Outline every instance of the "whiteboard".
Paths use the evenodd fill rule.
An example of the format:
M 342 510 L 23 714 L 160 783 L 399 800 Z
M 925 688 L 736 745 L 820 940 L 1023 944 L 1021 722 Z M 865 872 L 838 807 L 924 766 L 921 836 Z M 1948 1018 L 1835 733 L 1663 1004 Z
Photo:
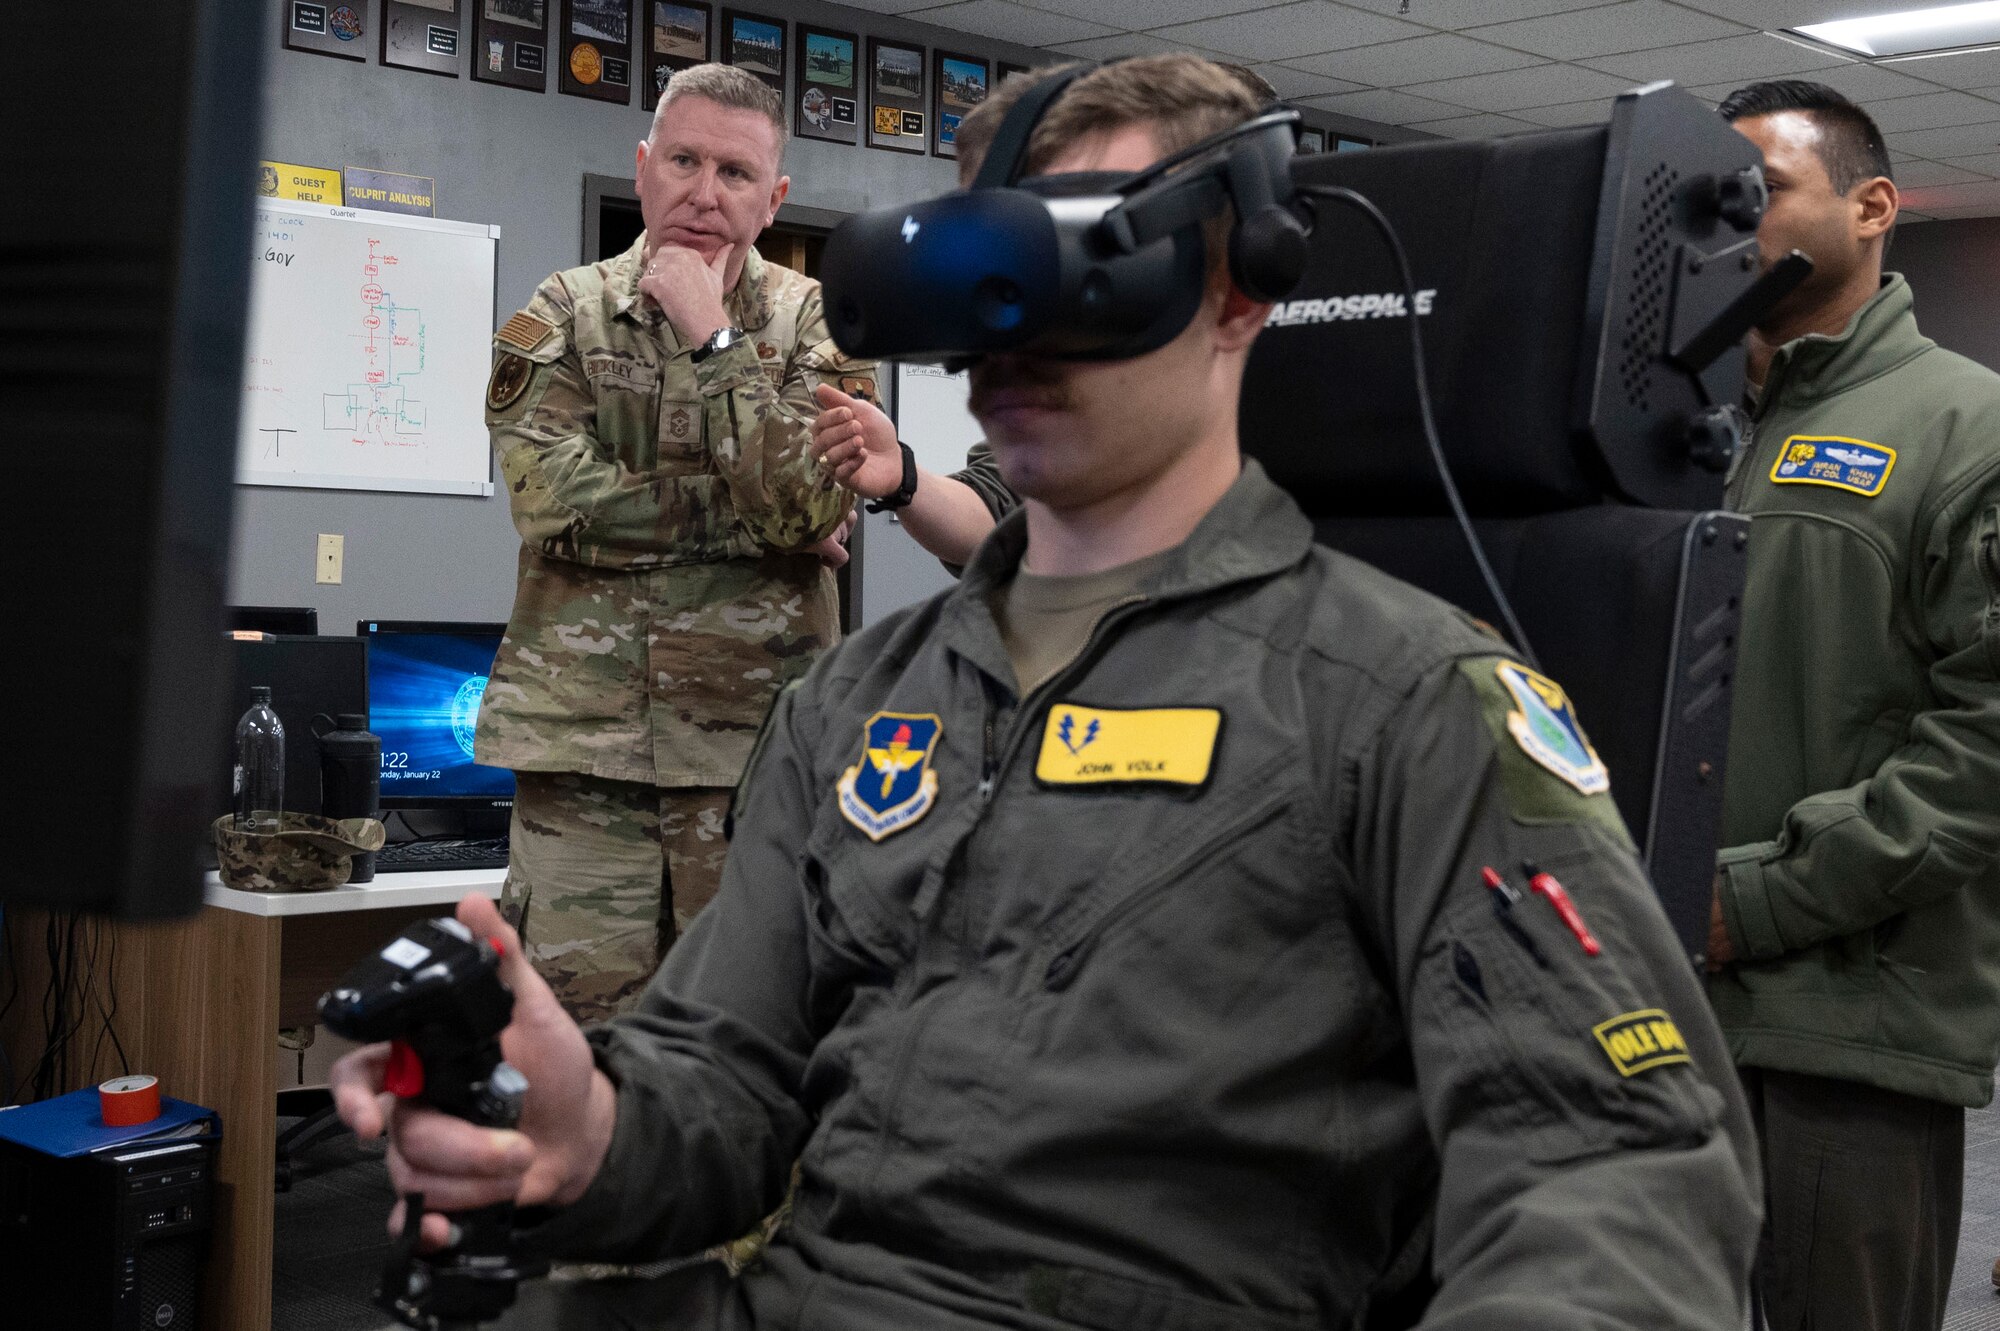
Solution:
M 950 374 L 937 365 L 898 362 L 896 368 L 895 416 L 899 440 L 910 447 L 920 465 L 935 473 L 947 476 L 964 468 L 968 449 L 983 438 L 983 430 L 968 409 L 969 381 L 967 373 Z
M 483 406 L 494 320 L 495 259 L 499 227 L 287 201 L 258 200 L 252 236 L 251 287 L 236 478 L 242 484 L 484 495 L 493 493 Z

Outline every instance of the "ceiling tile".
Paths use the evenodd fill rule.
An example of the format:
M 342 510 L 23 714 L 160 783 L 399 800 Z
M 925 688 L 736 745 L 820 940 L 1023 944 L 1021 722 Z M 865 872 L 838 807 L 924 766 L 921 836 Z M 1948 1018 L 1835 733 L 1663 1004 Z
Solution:
M 1641 82 L 1668 78 L 1690 87 L 1730 80 L 1752 81 L 1779 78 L 1848 63 L 1842 57 L 1764 33 L 1754 34 L 1587 60 L 1589 67 Z
M 1329 3 L 1325 0 L 1303 0 L 1299 3 L 1192 23 L 1151 29 L 1158 36 L 1255 60 L 1273 60 L 1373 44 L 1422 35 L 1426 30 L 1406 22 Z
M 1477 113 L 1443 120 L 1420 122 L 1412 127 L 1431 133 L 1447 137 L 1464 139 L 1493 137 L 1505 134 L 1539 131 L 1542 126 L 1505 116 L 1488 113 Z
M 1846 19 L 1935 7 L 1950 0 L 1674 0 L 1682 6 L 1729 18 L 1767 31 Z
M 1464 108 L 1394 90 L 1368 90 L 1334 96 L 1307 99 L 1305 104 L 1340 114 L 1389 124 L 1404 125 L 1420 121 L 1436 120 L 1464 114 Z
M 920 12 L 912 17 L 951 29 L 1030 46 L 1042 47 L 1116 33 L 1117 29 L 1000 0 L 970 0 Z
M 1871 103 L 1867 109 L 1885 133 L 1980 123 L 2000 118 L 2000 104 L 1964 92 L 1942 91 L 1934 93 Z
M 938 0 L 839 0 L 842 4 L 879 13 L 900 14 L 937 5 Z
M 1994 122 L 1943 128 L 1906 131 L 1892 136 L 1890 148 L 1893 155 L 1899 152 L 1918 157 L 1945 160 L 1988 154 L 2000 149 L 2000 116 Z
M 1189 21 L 1269 6 L 1274 0 L 1018 0 L 1029 7 L 1128 30 L 1140 30 L 1159 25 Z
M 1266 63 L 1251 67 L 1253 71 L 1271 83 L 1280 98 L 1289 100 L 1319 95 L 1329 95 L 1358 90 L 1364 85 L 1304 72 L 1277 63 Z
M 1905 197 L 1915 210 L 1936 215 L 1946 215 L 1945 210 L 1973 207 L 1987 208 L 2000 212 L 2000 179 L 1973 182 L 1916 189 L 1906 192 Z
M 1606 123 L 1610 118 L 1614 102 L 1610 96 L 1538 108 L 1514 110 L 1511 115 L 1545 127 L 1563 127 Z
M 1294 68 L 1377 87 L 1396 87 L 1413 83 L 1501 71 L 1541 63 L 1537 58 L 1452 34 L 1439 33 L 1407 40 L 1300 58 L 1289 62 Z
M 1645 50 L 1657 47 L 1747 34 L 1750 30 L 1740 24 L 1654 0 L 1633 0 L 1589 10 L 1479 28 L 1467 34 L 1493 43 L 1557 59 L 1573 59 Z
M 1050 49 L 1061 53 L 1101 61 L 1131 56 L 1175 53 L 1198 49 L 1141 33 L 1128 33 L 1062 44 Z
M 1588 9 L 1606 4 L 1611 0 L 1410 0 L 1408 14 L 1399 14 L 1403 0 L 1340 0 L 1342 4 L 1387 16 L 1396 16 L 1437 29 L 1451 30 Z
M 1976 89 L 2000 85 L 2000 49 L 1983 50 L 1942 55 L 1919 57 L 1883 62 L 1883 67 L 1907 74 L 1943 86 L 1962 89 Z
M 1919 160 L 1896 166 L 1894 172 L 1895 182 L 1900 190 L 1906 191 L 1941 185 L 1963 183 L 1991 178 L 1990 175 L 1979 173 L 1946 163 Z
M 1985 177 L 2000 177 L 2000 152 L 1981 155 L 1956 157 L 1939 164 L 1966 170 Z
M 1518 70 L 1411 86 L 1410 91 L 1483 111 L 1508 112 L 1526 107 L 1554 105 L 1597 97 L 1611 98 L 1633 86 L 1633 81 L 1571 65 L 1549 64 Z
M 1879 100 L 1917 95 L 1932 92 L 1935 86 L 1884 66 L 1857 62 L 1811 72 L 1807 77 L 1811 80 L 1826 84 L 1850 99 L 1867 106 Z M 1733 79 L 1690 89 L 1697 94 L 1719 101 L 1751 80 Z

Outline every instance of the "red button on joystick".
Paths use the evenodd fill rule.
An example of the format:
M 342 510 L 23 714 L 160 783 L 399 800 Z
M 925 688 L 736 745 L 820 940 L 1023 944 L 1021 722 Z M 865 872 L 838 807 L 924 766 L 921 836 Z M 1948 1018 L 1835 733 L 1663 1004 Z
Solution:
M 422 1092 L 424 1085 L 424 1073 L 421 1060 L 412 1047 L 399 1039 L 391 1042 L 388 1062 L 384 1074 L 384 1089 L 401 1098 L 414 1098 Z

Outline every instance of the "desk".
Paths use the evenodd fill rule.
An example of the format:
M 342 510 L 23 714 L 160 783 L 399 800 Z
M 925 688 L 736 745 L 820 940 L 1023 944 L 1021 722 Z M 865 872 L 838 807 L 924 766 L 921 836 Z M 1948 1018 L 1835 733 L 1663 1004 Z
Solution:
M 116 1027 L 134 1071 L 157 1075 L 164 1093 L 212 1108 L 222 1116 L 224 1135 L 216 1171 L 215 1218 L 198 1331 L 270 1331 L 272 1245 L 279 1028 L 314 1024 L 316 999 L 355 961 L 418 918 L 444 913 L 470 891 L 497 898 L 505 870 L 381 873 L 370 883 L 317 892 L 276 894 L 233 890 L 208 874 L 202 910 L 190 920 L 161 924 L 100 923 L 96 999 L 116 1008 Z M 39 1011 L 50 972 L 40 943 L 48 913 L 12 907 L 8 912 L 13 955 L 4 962 L 20 979 L 20 1000 L 1 1034 L 18 1074 L 40 1055 Z M 95 1084 L 119 1071 L 107 1040 L 58 1092 Z M 88 1059 L 101 1016 L 93 1010 L 78 1063 Z

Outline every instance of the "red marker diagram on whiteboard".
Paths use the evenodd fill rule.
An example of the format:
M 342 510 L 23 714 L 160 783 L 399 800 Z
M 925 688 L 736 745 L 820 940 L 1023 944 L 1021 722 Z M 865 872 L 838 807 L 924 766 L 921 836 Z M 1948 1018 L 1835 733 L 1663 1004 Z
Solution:
M 425 363 L 425 327 L 420 308 L 399 305 L 394 295 L 398 258 L 380 238 L 368 237 L 366 255 L 358 274 L 356 328 L 350 337 L 360 352 L 359 377 L 342 392 L 323 394 L 324 429 L 345 433 L 355 446 L 419 447 L 424 442 L 425 408 L 419 394 Z

